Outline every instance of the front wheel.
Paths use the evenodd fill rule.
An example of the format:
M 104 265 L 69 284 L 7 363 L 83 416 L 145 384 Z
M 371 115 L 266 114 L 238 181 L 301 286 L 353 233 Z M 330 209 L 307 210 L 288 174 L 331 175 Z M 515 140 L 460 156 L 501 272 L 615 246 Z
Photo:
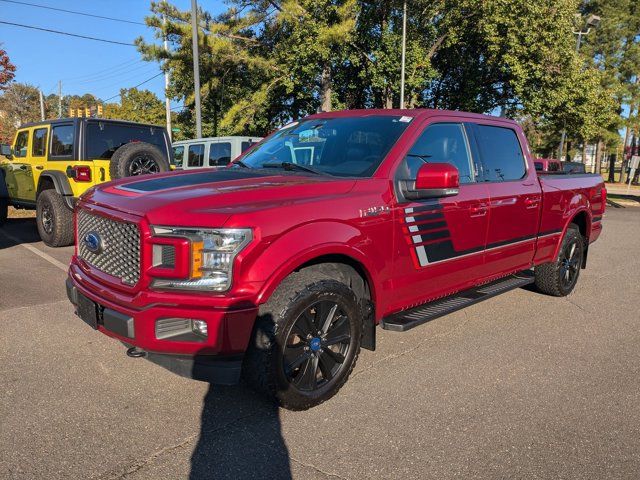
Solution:
M 535 285 L 541 292 L 555 296 L 568 296 L 573 290 L 577 282 L 583 262 L 584 254 L 584 240 L 577 227 L 573 224 L 569 226 L 563 239 L 558 257 L 556 261 L 537 266 L 535 269 Z
M 73 220 L 72 212 L 66 205 L 63 197 L 54 190 L 50 189 L 42 192 L 38 195 L 36 209 L 36 221 L 38 230 L 41 238 L 46 245 L 53 247 L 67 246 L 73 244 L 74 237 Z
M 245 378 L 255 388 L 276 397 L 283 407 L 293 410 L 304 410 L 320 404 L 335 395 L 348 378 L 355 365 L 360 350 L 362 331 L 362 314 L 356 296 L 347 285 L 331 279 L 307 277 L 302 273 L 287 279 L 261 311 L 256 326 L 254 340 L 247 353 L 243 369 Z

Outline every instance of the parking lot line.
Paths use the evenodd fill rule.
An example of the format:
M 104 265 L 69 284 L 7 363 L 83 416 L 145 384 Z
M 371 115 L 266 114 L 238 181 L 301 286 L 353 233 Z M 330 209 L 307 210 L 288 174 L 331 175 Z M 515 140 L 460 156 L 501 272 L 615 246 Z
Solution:
M 0 231 L 0 235 L 2 235 L 9 240 L 13 242 L 18 246 L 20 246 L 26 249 L 39 256 L 51 264 L 65 272 L 68 270 L 68 265 L 66 265 L 44 252 L 29 244 L 22 243 L 19 239 L 5 232 Z

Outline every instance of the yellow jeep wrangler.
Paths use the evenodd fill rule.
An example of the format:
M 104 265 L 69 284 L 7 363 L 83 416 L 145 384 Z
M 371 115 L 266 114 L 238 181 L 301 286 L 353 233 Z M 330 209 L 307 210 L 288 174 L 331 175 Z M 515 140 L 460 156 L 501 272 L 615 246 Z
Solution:
M 76 198 L 92 186 L 117 178 L 168 171 L 172 157 L 171 143 L 166 131 L 163 127 L 115 120 L 92 118 L 74 118 L 49 120 L 21 126 L 16 133 L 13 145 L 1 147 L 4 158 L 0 157 L 0 226 L 6 221 L 8 206 L 36 210 L 37 228 L 44 243 L 50 246 L 61 246 L 72 245 L 74 237 L 72 211 Z

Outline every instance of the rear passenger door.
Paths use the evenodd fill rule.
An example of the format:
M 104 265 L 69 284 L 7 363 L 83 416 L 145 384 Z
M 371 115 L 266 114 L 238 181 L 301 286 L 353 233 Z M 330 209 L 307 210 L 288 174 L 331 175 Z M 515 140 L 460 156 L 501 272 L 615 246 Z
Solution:
M 507 124 L 486 122 L 473 122 L 469 128 L 478 151 L 481 164 L 481 178 L 487 187 L 490 199 L 489 206 L 489 220 L 485 258 L 485 272 L 487 277 L 499 276 L 529 268 L 533 259 L 540 215 L 541 199 L 541 191 L 535 170 L 528 168 L 526 153 L 526 140 L 519 131 Z

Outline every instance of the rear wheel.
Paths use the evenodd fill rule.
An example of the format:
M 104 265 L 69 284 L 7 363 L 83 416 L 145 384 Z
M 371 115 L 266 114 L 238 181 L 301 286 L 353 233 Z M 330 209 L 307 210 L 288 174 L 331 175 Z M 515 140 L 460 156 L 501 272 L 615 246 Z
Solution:
M 562 243 L 558 257 L 555 261 L 535 267 L 535 285 L 541 292 L 555 296 L 565 296 L 571 293 L 577 282 L 583 262 L 584 252 L 584 240 L 579 231 L 578 227 L 572 224 L 568 228 Z
M 277 398 L 283 407 L 293 410 L 303 410 L 318 405 L 335 395 L 348 378 L 355 365 L 360 350 L 362 331 L 362 314 L 356 296 L 348 286 L 340 282 L 316 275 L 308 276 L 303 271 L 285 280 L 267 304 L 263 306 L 256 324 L 254 340 L 247 353 L 243 370 L 244 377 L 254 388 Z
M 0 198 L 0 226 L 1 226 L 6 222 L 8 215 L 8 199 L 6 198 Z
M 53 189 L 43 190 L 37 197 L 36 219 L 37 227 L 41 238 L 46 245 L 53 247 L 58 247 L 72 245 L 74 240 L 73 221 L 72 211 L 67 206 L 62 196 Z
M 117 149 L 113 155 L 110 162 L 110 173 L 111 179 L 117 179 L 126 177 L 165 172 L 169 170 L 169 165 L 168 161 L 157 147 L 148 143 L 142 142 L 135 142 L 126 144 Z

